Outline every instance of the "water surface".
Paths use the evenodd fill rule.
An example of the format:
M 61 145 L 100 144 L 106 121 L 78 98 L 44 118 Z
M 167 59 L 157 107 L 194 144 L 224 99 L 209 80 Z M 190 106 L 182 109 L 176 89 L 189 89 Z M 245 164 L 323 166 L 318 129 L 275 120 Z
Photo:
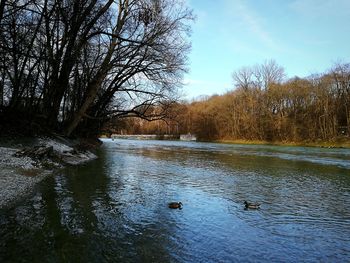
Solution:
M 301 262 L 346 262 L 350 260 L 350 149 L 336 149 L 270 146 L 214 144 L 187 142 L 114 140 L 104 140 L 99 159 L 83 166 L 68 168 L 45 180 L 29 198 L 20 202 L 13 208 L 0 211 L 0 262 Z M 261 209 L 257 211 L 243 210 L 243 200 L 262 202 Z M 183 201 L 183 210 L 170 210 L 166 204 L 171 201 Z

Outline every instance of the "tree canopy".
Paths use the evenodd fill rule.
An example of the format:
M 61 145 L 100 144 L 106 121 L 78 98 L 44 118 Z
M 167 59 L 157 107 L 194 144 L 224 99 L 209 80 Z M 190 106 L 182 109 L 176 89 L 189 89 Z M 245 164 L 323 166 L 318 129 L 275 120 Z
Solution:
M 0 118 L 3 126 L 22 120 L 26 129 L 33 129 L 37 127 L 62 132 L 67 135 L 77 134 L 86 136 L 99 132 L 99 128 L 112 117 L 125 116 L 138 116 L 144 118 L 159 118 L 161 111 L 156 115 L 149 109 L 155 106 L 171 104 L 176 98 L 183 74 L 186 70 L 187 57 L 190 47 L 188 36 L 193 15 L 181 0 L 57 0 L 1 0 L 0 5 Z

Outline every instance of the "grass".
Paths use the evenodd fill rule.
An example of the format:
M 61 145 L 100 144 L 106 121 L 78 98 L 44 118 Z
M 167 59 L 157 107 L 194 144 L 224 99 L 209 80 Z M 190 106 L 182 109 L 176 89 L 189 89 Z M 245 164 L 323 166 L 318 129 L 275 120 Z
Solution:
M 334 148 L 350 148 L 350 138 L 346 138 L 342 137 L 343 138 L 338 138 L 333 141 L 320 141 L 310 142 L 306 141 L 304 142 L 282 141 L 274 141 L 252 140 L 244 140 L 240 139 L 238 140 L 226 139 L 216 140 L 215 142 L 221 143 L 234 144 L 258 145 L 267 145 L 288 146 L 298 146 L 313 147 Z

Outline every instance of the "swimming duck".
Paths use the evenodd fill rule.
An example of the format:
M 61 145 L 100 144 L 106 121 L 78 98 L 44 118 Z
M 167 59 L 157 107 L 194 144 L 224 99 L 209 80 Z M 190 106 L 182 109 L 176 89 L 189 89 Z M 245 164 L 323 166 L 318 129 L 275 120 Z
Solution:
M 170 202 L 168 205 L 169 208 L 176 209 L 182 209 L 182 205 L 184 205 L 180 202 Z
M 247 209 L 260 209 L 260 204 L 256 203 L 250 203 L 246 201 L 244 201 L 245 207 Z

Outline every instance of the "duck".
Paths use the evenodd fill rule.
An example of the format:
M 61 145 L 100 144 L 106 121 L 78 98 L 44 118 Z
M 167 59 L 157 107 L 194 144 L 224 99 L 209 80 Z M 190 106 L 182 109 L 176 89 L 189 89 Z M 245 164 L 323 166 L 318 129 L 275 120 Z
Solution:
M 244 201 L 245 209 L 260 209 L 260 204 L 258 203 L 250 203 L 246 201 Z
M 170 202 L 168 205 L 169 208 L 176 209 L 182 209 L 182 204 L 183 206 L 182 202 Z

